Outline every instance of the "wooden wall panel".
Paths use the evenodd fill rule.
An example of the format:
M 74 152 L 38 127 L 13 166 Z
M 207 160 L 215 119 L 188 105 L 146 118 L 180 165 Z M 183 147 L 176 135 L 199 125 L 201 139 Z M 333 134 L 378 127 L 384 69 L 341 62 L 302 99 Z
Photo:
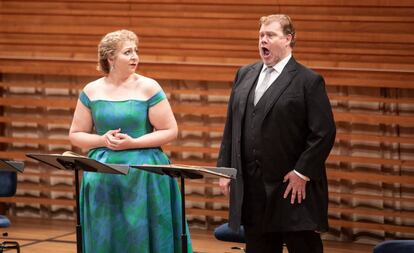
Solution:
M 388 238 L 411 238 L 414 233 L 414 2 L 407 0 L 368 0 L 364 1 L 290 0 L 269 1 L 227 0 L 223 1 L 209 0 L 164 0 L 155 2 L 147 0 L 69 0 L 41 1 L 3 0 L 0 4 L 0 127 L 0 157 L 27 161 L 27 171 L 20 176 L 17 196 L 0 200 L 12 205 L 11 212 L 15 215 L 62 219 L 74 219 L 73 181 L 72 174 L 51 169 L 27 159 L 24 153 L 31 152 L 57 153 L 70 149 L 81 152 L 70 145 L 67 135 L 74 107 L 80 90 L 88 82 L 98 77 L 96 69 L 96 45 L 105 33 L 123 28 L 135 31 L 140 37 L 140 61 L 139 72 L 158 80 L 167 92 L 180 128 L 178 140 L 164 147 L 174 162 L 201 165 L 215 165 L 222 132 L 228 98 L 235 72 L 240 66 L 259 60 L 257 49 L 258 23 L 260 16 L 272 13 L 285 13 L 291 16 L 297 29 L 298 39 L 294 54 L 297 59 L 323 75 L 333 108 L 338 131 L 335 146 L 327 162 L 330 188 L 330 202 L 329 213 L 331 230 L 324 238 L 374 243 Z M 188 217 L 192 226 L 211 228 L 227 219 L 228 199 L 221 195 L 215 179 L 207 178 L 189 182 L 186 190 Z

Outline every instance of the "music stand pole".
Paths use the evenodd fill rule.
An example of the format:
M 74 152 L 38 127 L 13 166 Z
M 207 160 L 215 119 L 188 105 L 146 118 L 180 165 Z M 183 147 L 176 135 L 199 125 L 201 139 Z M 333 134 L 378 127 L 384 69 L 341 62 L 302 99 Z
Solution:
M 186 253 L 188 252 L 187 245 L 186 223 L 186 219 L 185 202 L 185 185 L 184 178 L 183 174 L 180 174 L 181 184 L 181 202 L 182 206 L 181 210 L 182 216 L 182 223 L 181 221 L 182 227 L 182 233 L 181 237 L 182 247 L 182 253 Z
M 80 202 L 79 197 L 80 199 L 79 174 L 79 167 L 78 169 L 79 164 L 75 161 L 75 169 L 74 167 L 75 173 L 75 184 L 76 212 L 76 219 L 77 225 L 76 223 L 77 251 L 78 253 L 82 253 L 83 249 L 82 248 L 83 241 L 82 232 L 82 227 L 80 221 Z
M 77 161 L 75 159 L 74 163 L 63 163 L 58 157 L 57 161 L 62 163 L 62 166 L 66 167 L 67 169 L 74 170 L 75 174 L 75 194 L 76 208 L 75 206 L 76 212 L 76 237 L 77 253 L 81 253 L 83 252 L 82 243 L 83 245 L 82 228 L 80 221 L 80 201 L 79 199 L 80 197 L 79 170 L 82 170 L 81 164 Z

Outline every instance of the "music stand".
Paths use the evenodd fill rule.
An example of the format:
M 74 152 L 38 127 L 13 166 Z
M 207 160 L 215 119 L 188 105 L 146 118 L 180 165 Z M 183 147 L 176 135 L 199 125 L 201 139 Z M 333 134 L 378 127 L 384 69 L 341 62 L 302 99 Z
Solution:
M 41 162 L 58 169 L 63 170 L 75 170 L 75 187 L 76 209 L 77 222 L 76 229 L 77 249 L 77 253 L 82 253 L 82 231 L 80 222 L 79 191 L 79 171 L 82 170 L 92 172 L 116 174 L 127 174 L 129 170 L 129 166 L 125 165 L 113 164 L 106 164 L 83 156 L 79 156 L 73 155 L 74 153 L 64 155 L 65 153 L 61 155 L 57 154 L 43 154 L 27 153 L 26 156 Z
M 16 161 L 1 159 L 0 160 L 0 170 L 4 171 L 17 172 L 22 173 L 24 170 L 24 162 Z
M 185 223 L 185 185 L 184 180 L 185 178 L 194 179 L 200 179 L 204 177 L 204 175 L 211 175 L 217 177 L 222 177 L 231 179 L 235 179 L 237 171 L 233 168 L 217 167 L 203 167 L 199 166 L 177 165 L 172 164 L 168 165 L 132 165 L 129 167 L 139 169 L 155 173 L 162 175 L 167 175 L 173 177 L 180 177 L 181 187 L 181 197 L 182 219 L 181 223 L 182 227 L 181 244 L 182 242 L 182 253 L 188 253 L 187 244 L 187 237 Z

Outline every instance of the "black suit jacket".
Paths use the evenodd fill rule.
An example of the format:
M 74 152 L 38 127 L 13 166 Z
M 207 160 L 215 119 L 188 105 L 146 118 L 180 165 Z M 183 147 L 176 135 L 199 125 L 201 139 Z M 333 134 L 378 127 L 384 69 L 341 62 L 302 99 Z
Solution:
M 311 230 L 326 231 L 328 227 L 327 215 L 328 201 L 328 194 L 325 162 L 333 145 L 336 131 L 331 106 L 326 93 L 324 81 L 320 75 L 300 64 L 292 57 L 276 80 L 268 89 L 264 116 L 259 124 L 262 135 L 260 142 L 262 153 L 261 165 L 266 198 L 266 208 L 264 218 L 265 230 L 270 231 L 292 231 Z M 237 72 L 229 102 L 226 122 L 218 160 L 217 166 L 232 167 L 238 170 L 237 179 L 231 181 L 229 226 L 237 231 L 241 223 L 241 213 L 244 189 L 242 170 L 241 144 L 243 121 L 249 92 L 256 81 L 263 66 L 262 62 L 241 67 Z M 283 194 L 288 183 L 283 183 L 283 177 L 293 169 L 310 178 L 306 186 L 306 199 L 300 204 L 290 204 L 290 194 L 287 199 L 283 199 Z

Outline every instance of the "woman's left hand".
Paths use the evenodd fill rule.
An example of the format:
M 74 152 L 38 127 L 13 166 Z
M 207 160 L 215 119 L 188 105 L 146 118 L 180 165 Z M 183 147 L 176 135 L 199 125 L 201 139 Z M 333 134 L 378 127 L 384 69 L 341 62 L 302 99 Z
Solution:
M 116 140 L 113 140 L 109 148 L 113 150 L 123 150 L 127 149 L 136 148 L 135 145 L 135 139 L 134 139 L 130 136 L 127 134 L 121 133 L 117 133 L 115 134 Z

